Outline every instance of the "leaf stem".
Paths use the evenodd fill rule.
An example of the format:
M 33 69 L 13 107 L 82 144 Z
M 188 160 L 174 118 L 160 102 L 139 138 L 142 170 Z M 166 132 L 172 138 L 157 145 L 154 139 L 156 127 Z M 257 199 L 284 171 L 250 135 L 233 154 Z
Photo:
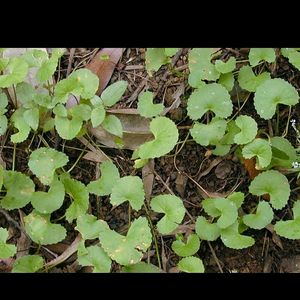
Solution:
M 12 171 L 16 170 L 15 169 L 15 165 L 16 153 L 16 145 L 14 142 L 13 146 L 14 144 L 13 148 L 13 152 L 12 167 Z

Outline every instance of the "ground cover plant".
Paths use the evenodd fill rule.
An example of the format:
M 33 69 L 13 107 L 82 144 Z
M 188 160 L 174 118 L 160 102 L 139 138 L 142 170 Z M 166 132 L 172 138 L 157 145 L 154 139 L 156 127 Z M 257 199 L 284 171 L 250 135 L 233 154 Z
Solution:
M 299 176 L 300 172 L 299 91 L 299 48 L 207 48 L 89 49 L 81 48 L 59 49 L 0 49 L 0 189 L 0 272 L 155 272 L 223 272 L 299 272 L 300 226 Z

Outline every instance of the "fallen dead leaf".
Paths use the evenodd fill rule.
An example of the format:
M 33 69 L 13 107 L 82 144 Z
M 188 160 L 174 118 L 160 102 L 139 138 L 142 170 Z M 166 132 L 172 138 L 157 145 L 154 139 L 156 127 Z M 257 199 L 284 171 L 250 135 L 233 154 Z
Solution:
M 188 178 L 183 174 L 178 172 L 177 175 L 175 182 L 176 186 L 176 189 L 178 193 L 179 193 L 182 198 L 184 198 L 184 194 Z
M 102 92 L 107 85 L 110 80 L 114 70 L 123 53 L 123 48 L 102 48 L 104 49 L 100 50 L 90 63 L 85 66 L 86 68 L 90 70 L 98 76 L 100 81 L 99 88 L 97 92 L 98 95 Z
M 122 140 L 124 145 L 122 149 L 128 149 L 133 150 L 137 149 L 140 145 L 153 138 L 153 136 L 149 129 L 150 120 L 140 116 L 137 109 L 112 109 L 107 111 L 107 115 L 112 114 L 118 117 L 122 123 L 123 131 L 123 136 Z M 116 137 L 108 132 L 100 126 L 93 128 L 89 125 L 89 130 L 97 139 L 101 143 L 108 147 L 115 148 L 119 148 L 115 142 Z

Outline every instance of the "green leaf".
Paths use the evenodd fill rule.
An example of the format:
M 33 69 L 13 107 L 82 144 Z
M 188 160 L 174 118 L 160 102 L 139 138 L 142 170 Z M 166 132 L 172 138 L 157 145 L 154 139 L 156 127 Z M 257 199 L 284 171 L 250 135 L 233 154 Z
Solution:
M 300 200 L 298 200 L 294 203 L 293 208 L 293 220 L 283 221 L 279 221 L 274 225 L 274 229 L 277 234 L 286 238 L 291 239 L 300 239 Z
M 143 182 L 138 176 L 126 176 L 121 178 L 114 182 L 110 199 L 112 205 L 119 205 L 124 202 L 128 201 L 133 209 L 137 210 L 141 209 L 144 203 L 145 191 L 144 193 Z
M 78 252 L 78 263 L 83 266 L 93 266 L 93 273 L 109 273 L 111 269 L 111 260 L 104 250 L 98 245 L 91 246 L 89 247 L 84 248 L 84 241 L 83 243 L 79 245 Z M 80 247 L 83 247 L 85 251 L 81 250 Z
M 77 118 L 73 118 L 70 120 L 66 117 L 61 117 L 57 115 L 55 117 L 55 126 L 58 133 L 60 137 L 67 140 L 71 140 L 76 137 L 79 132 L 80 132 L 82 125 L 82 120 Z
M 122 124 L 119 118 L 114 115 L 106 115 L 103 122 L 101 123 L 102 127 L 110 133 L 119 137 L 122 138 L 123 134 L 123 129 Z
M 228 227 L 234 223 L 238 217 L 237 208 L 236 204 L 234 202 L 224 198 L 208 198 L 202 201 L 202 206 L 206 213 L 213 217 L 220 217 L 217 222 L 217 224 L 220 228 L 224 228 Z
M 154 140 L 145 143 L 140 146 L 137 151 L 138 155 L 141 159 L 145 159 L 159 157 L 164 155 L 168 153 L 173 149 L 176 144 L 178 140 L 178 131 L 175 123 L 166 117 L 157 117 L 150 122 L 150 130 L 153 134 L 155 138 Z
M 215 203 L 216 208 L 221 212 L 221 216 L 219 218 L 217 222 L 217 225 L 222 229 L 226 228 L 230 226 L 237 220 L 238 214 L 236 205 L 232 202 L 227 199 L 221 198 L 219 198 Z
M 229 117 L 232 113 L 233 107 L 228 91 L 221 84 L 215 83 L 211 83 L 213 84 L 208 84 L 194 91 L 189 98 L 187 104 L 187 113 L 189 117 L 193 120 L 199 119 L 208 111 L 213 111 L 216 116 L 223 118 Z
M 54 149 L 42 147 L 34 151 L 30 154 L 28 165 L 30 169 L 39 179 L 43 184 L 48 185 L 53 181 L 54 174 L 56 169 L 60 168 L 66 165 L 69 159 L 67 155 Z
M 36 106 L 36 104 L 45 108 L 50 109 L 54 108 L 54 107 L 56 104 L 55 98 L 52 97 L 52 96 L 45 94 L 37 93 L 39 94 L 34 94 L 33 100 L 35 104 L 33 105 Z
M 278 78 L 274 78 L 276 79 L 271 79 L 264 82 L 257 88 L 254 98 L 254 104 L 257 112 L 262 118 L 267 120 L 272 118 L 275 113 L 277 104 L 294 105 L 298 103 L 299 98 L 297 90 L 289 83 L 285 80 Z
M 99 220 L 94 216 L 90 214 L 82 214 L 84 215 L 80 215 L 77 219 L 77 226 L 74 228 L 77 230 L 81 233 L 82 236 L 85 240 L 98 238 L 98 237 L 100 233 L 102 229 L 103 231 L 103 221 Z
M 122 268 L 122 272 L 129 273 L 161 273 L 162 271 L 161 269 L 150 263 L 149 264 L 144 262 L 140 262 L 138 263 L 133 265 L 125 266 Z
M 99 85 L 99 80 L 98 76 L 88 69 L 84 68 L 77 70 L 70 75 L 71 78 L 76 78 L 76 80 L 81 87 L 80 96 L 84 99 L 89 99 L 93 97 L 96 93 L 98 89 Z
M 34 97 L 36 94 L 36 92 L 32 85 L 26 82 L 20 82 L 16 87 L 16 95 L 19 102 L 26 108 L 32 108 L 34 103 L 33 102 Z
M 250 142 L 254 139 L 257 134 L 257 130 L 258 130 L 256 121 L 251 117 L 249 116 L 243 115 L 238 117 L 237 117 L 235 121 L 236 125 L 241 129 L 240 133 L 236 134 L 234 138 L 234 142 L 239 145 L 246 144 Z
M 232 72 L 224 74 L 221 74 L 218 82 L 218 83 L 225 87 L 226 88 L 228 92 L 232 91 L 232 90 L 234 86 L 234 76 Z
M 152 72 L 157 72 L 160 67 L 168 62 L 168 58 L 165 52 L 165 48 L 147 48 L 145 59 L 146 61 L 146 69 L 149 75 L 151 75 Z
M 25 121 L 35 132 L 38 128 L 39 122 L 39 110 L 36 106 L 35 108 L 32 108 L 25 111 L 23 115 Z
M 44 61 L 41 65 L 37 72 L 36 77 L 39 82 L 44 82 L 48 80 L 49 80 L 56 70 L 58 63 L 59 58 L 64 54 L 64 49 L 58 48 L 57 49 L 53 49 L 53 51 L 50 59 Z
M 2 165 L 0 163 L 0 191 L 2 189 L 4 177 L 4 170 Z
M 85 185 L 79 181 L 67 177 L 66 175 L 62 174 L 61 179 L 64 185 L 66 193 L 73 199 L 72 203 L 66 211 L 65 215 L 68 222 L 72 222 L 73 220 L 86 213 L 88 209 L 89 201 L 89 194 Z
M 55 85 L 54 94 L 58 102 L 63 104 L 67 102 L 70 93 L 78 97 L 82 91 L 82 87 L 79 83 L 78 78 L 75 76 L 69 76 L 68 78 L 61 80 Z
M 239 234 L 238 229 L 239 224 L 237 220 L 234 224 L 229 227 L 226 228 L 221 230 L 221 239 L 225 246 L 229 248 L 236 249 L 242 249 L 250 247 L 254 245 L 255 241 L 252 237 Z
M 203 216 L 199 216 L 196 221 L 195 228 L 196 233 L 199 237 L 202 240 L 213 241 L 217 240 L 220 235 L 220 229 L 216 223 L 211 223 L 206 220 Z
M 1 92 L 0 93 L 0 113 L 4 113 L 3 114 L 6 112 L 6 108 L 8 104 L 8 99 L 5 93 Z
M 228 196 L 227 195 L 227 199 L 231 201 L 236 205 L 237 209 L 239 209 L 244 201 L 244 194 L 241 192 L 234 192 Z
M 235 135 L 239 133 L 240 132 L 240 128 L 236 125 L 235 121 L 232 120 L 228 122 L 227 125 L 226 131 L 227 131 L 223 138 L 220 140 L 221 144 L 223 144 L 230 145 L 234 143 L 234 139 Z
M 220 156 L 224 156 L 229 153 L 230 149 L 231 149 L 231 145 L 227 145 L 217 144 L 215 148 L 215 149 L 212 150 L 212 153 L 215 155 Z
M 259 86 L 264 82 L 271 79 L 270 73 L 266 72 L 264 72 L 256 76 L 250 66 L 243 66 L 239 71 L 238 80 L 240 87 L 245 90 L 252 92 L 256 91 L 258 86 Z
M 52 183 L 48 192 L 44 192 L 40 191 L 33 193 L 31 197 L 31 203 L 34 208 L 39 212 L 43 214 L 49 214 L 59 209 L 62 205 L 64 200 L 65 192 L 63 184 L 58 180 L 57 179 L 52 181 Z
M 52 224 L 50 221 L 50 214 L 46 215 L 43 215 L 34 210 L 24 218 L 25 228 L 26 232 L 33 241 L 38 244 L 45 245 L 51 244 L 55 244 L 65 239 L 66 235 L 66 229 L 62 226 L 58 224 Z
M 105 251 L 110 257 L 118 263 L 122 265 L 132 265 L 140 262 L 143 256 L 143 252 L 147 251 L 151 244 L 152 240 L 152 235 L 148 223 L 147 219 L 144 217 L 140 217 L 133 221 L 128 231 L 127 236 L 123 236 L 112 230 L 108 229 L 101 231 L 99 236 L 101 245 Z
M 116 186 L 116 182 L 120 177 L 119 172 L 117 168 L 112 161 L 104 161 L 100 166 L 101 176 L 98 180 L 90 182 L 87 187 L 87 188 L 89 192 L 98 196 L 105 196 L 111 194 L 112 190 L 113 187 Z
M 195 141 L 199 144 L 203 146 L 213 145 L 218 143 L 225 133 L 227 124 L 225 120 L 217 117 L 214 117 L 208 125 L 197 122 L 195 123 L 193 127 L 190 131 L 191 135 Z
M 202 260 L 196 257 L 190 256 L 192 257 L 186 257 L 181 259 L 178 264 L 178 267 L 180 271 L 188 273 L 204 273 L 205 270 L 204 267 Z
M 178 239 L 172 243 L 172 250 L 178 255 L 183 257 L 190 256 L 191 256 L 198 252 L 198 251 L 200 247 L 200 242 L 199 237 L 195 234 L 190 234 L 188 238 L 186 243 L 185 243 L 180 239 Z
M 178 52 L 179 48 L 165 48 L 165 52 L 166 56 L 170 56 L 169 57 L 173 56 Z
M 98 126 L 103 122 L 105 117 L 105 113 L 106 113 L 104 108 L 103 105 L 99 105 L 92 110 L 91 115 L 91 120 L 93 128 L 97 127 Z
M 114 83 L 107 87 L 102 93 L 100 98 L 102 99 L 104 105 L 108 107 L 110 107 L 117 103 L 121 98 L 125 92 L 127 88 L 128 84 L 126 81 L 122 80 Z
M 294 163 L 297 159 L 297 155 L 296 150 L 288 140 L 282 137 L 273 137 L 270 139 L 272 150 L 272 155 L 271 166 L 277 166 L 285 168 L 291 168 L 293 161 Z
M 0 259 L 5 259 L 11 257 L 15 255 L 17 251 L 17 247 L 15 245 L 7 244 L 6 241 L 8 237 L 8 230 L 4 228 L 0 228 Z
M 36 67 L 40 67 L 44 61 L 48 60 L 48 55 L 46 51 L 35 49 L 30 49 L 32 50 L 27 50 L 21 57 L 25 60 L 29 67 L 29 68 Z
M 288 58 L 289 62 L 295 67 L 299 70 L 300 70 L 300 54 L 298 50 L 294 48 L 281 48 L 282 55 Z
M 6 195 L 2 198 L 1 205 L 4 209 L 10 210 L 24 207 L 30 202 L 33 192 L 34 194 L 35 186 L 32 180 L 24 174 L 16 171 L 4 171 L 4 177 L 3 184 L 7 191 Z
M 138 101 L 138 105 L 137 109 L 141 116 L 148 118 L 151 118 L 157 116 L 163 111 L 164 107 L 164 106 L 162 103 L 158 104 L 153 104 L 153 93 L 148 91 L 145 92 L 139 95 Z
M 91 111 L 92 111 L 90 106 L 85 104 L 80 104 L 72 107 L 68 110 L 72 118 L 81 119 L 79 120 L 85 121 L 89 120 L 91 117 Z
M 44 262 L 42 257 L 38 255 L 25 255 L 25 256 L 18 258 L 15 262 L 13 266 L 12 273 L 34 273 L 41 269 L 43 266 Z
M 244 224 L 245 224 L 251 228 L 256 229 L 262 229 L 268 225 L 269 224 L 270 224 L 273 219 L 274 213 L 268 202 L 262 201 L 258 204 L 255 214 L 251 214 L 245 215 L 243 216 L 243 220 Z
M 270 194 L 270 203 L 274 209 L 281 209 L 287 204 L 290 194 L 290 187 L 287 179 L 284 175 L 279 172 L 275 170 L 268 170 L 256 176 L 249 186 L 249 192 L 255 195 L 260 196 L 266 194 Z
M 5 115 L 0 115 L 0 136 L 5 134 L 5 131 L 6 133 L 8 123 L 7 118 Z
M 300 200 L 296 200 L 298 201 L 294 202 L 292 210 L 293 212 L 293 216 L 295 220 L 297 218 L 300 217 Z
M 251 66 L 255 66 L 259 64 L 259 62 L 263 60 L 268 62 L 270 63 L 275 62 L 276 56 L 275 57 L 275 52 L 273 48 L 251 48 L 249 54 L 249 61 L 251 65 Z
M 189 67 L 190 73 L 189 77 L 192 77 L 191 81 L 196 82 L 194 81 L 204 80 L 215 81 L 219 78 L 220 74 L 216 69 L 214 64 L 211 63 L 212 54 L 216 51 L 212 48 L 194 48 L 190 51 L 189 56 Z
M 14 143 L 20 143 L 27 139 L 31 129 L 29 125 L 25 122 L 23 115 L 23 114 L 25 110 L 21 108 L 18 108 L 13 114 L 10 119 L 14 125 L 14 127 L 19 131 L 11 136 L 11 141 Z
M 24 81 L 28 71 L 28 64 L 20 57 L 12 57 L 14 58 L 10 58 L 9 62 L 6 68 L 8 70 L 8 74 L 2 75 L 0 75 L 0 88 L 5 88 L 21 82 Z
M 9 62 L 9 58 L 4 58 L 0 57 L 0 71 L 3 71 L 7 66 Z
M 136 169 L 138 169 L 144 167 L 149 161 L 149 159 L 136 159 L 134 163 L 134 166 L 132 166 Z
M 158 231 L 162 234 L 168 234 L 175 230 L 179 226 L 183 219 L 186 211 L 182 201 L 179 197 L 172 195 L 161 195 L 154 197 L 151 201 L 151 209 L 156 212 L 165 214 L 165 216 L 157 223 L 157 227 Z
M 228 73 L 233 71 L 236 67 L 236 59 L 234 57 L 230 57 L 230 59 L 226 62 L 221 61 L 223 60 L 216 60 L 215 65 L 216 70 L 221 73 Z
M 283 237 L 290 239 L 296 239 L 296 240 L 300 239 L 300 219 L 299 217 L 294 220 L 283 221 L 279 221 L 274 225 L 274 229 L 277 234 Z
M 60 117 L 68 117 L 68 110 L 66 108 L 63 104 L 58 104 L 54 107 L 53 112 L 54 114 Z
M 249 159 L 253 157 L 257 157 L 258 162 L 256 164 L 256 169 L 261 169 L 267 167 L 271 162 L 272 156 L 272 152 L 270 144 L 268 141 L 260 138 L 257 138 L 250 143 L 244 146 L 242 150 L 242 154 L 244 158 Z

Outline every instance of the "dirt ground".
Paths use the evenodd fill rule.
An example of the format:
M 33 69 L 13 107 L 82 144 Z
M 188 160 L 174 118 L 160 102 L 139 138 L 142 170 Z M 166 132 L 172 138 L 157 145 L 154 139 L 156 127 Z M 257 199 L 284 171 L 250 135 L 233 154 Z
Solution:
M 220 158 L 211 154 L 209 147 L 202 147 L 191 140 L 187 132 L 192 121 L 186 117 L 186 102 L 192 90 L 187 84 L 188 64 L 187 58 L 188 48 L 184 48 L 173 58 L 171 72 L 169 67 L 163 66 L 153 77 L 149 77 L 145 69 L 145 48 L 129 48 L 124 50 L 121 60 L 116 66 L 110 82 L 122 79 L 127 81 L 129 85 L 124 97 L 114 108 L 136 108 L 138 94 L 144 90 L 151 90 L 167 107 L 172 104 L 176 95 L 181 98 L 179 107 L 170 111 L 167 116 L 176 122 L 179 129 L 181 144 L 168 155 L 154 160 L 155 177 L 152 192 L 153 196 L 171 191 L 182 199 L 188 212 L 181 228 L 185 233 L 194 228 L 190 218 L 195 220 L 201 211 L 201 201 L 205 195 L 200 187 L 211 193 L 223 195 L 232 191 L 241 191 L 247 195 L 250 179 L 244 166 L 232 152 L 224 157 Z M 227 249 L 219 239 L 215 242 L 202 241 L 198 254 L 203 261 L 207 273 L 257 273 L 300 272 L 300 240 L 291 241 L 277 236 L 271 228 L 260 230 L 248 230 L 247 234 L 252 236 L 256 242 L 254 246 L 243 250 Z M 108 197 L 101 197 L 101 201 L 95 195 L 90 196 L 90 209 L 93 214 L 108 222 L 110 227 L 120 233 L 127 232 L 129 215 L 134 218 L 144 213 L 129 211 L 127 202 L 112 210 Z M 66 77 L 68 70 L 86 65 L 95 55 L 99 49 L 75 48 L 75 50 L 68 49 L 61 61 L 60 69 L 56 76 Z M 132 151 L 101 147 L 104 152 L 111 157 L 119 168 L 121 176 L 133 174 L 142 176 L 141 171 L 133 170 Z M 158 246 L 164 272 L 176 272 L 176 265 L 179 259 L 170 248 L 175 236 L 158 237 Z M 70 142 L 57 141 L 50 134 L 45 137 L 50 145 L 60 150 L 64 147 L 64 151 L 70 158 L 70 167 L 77 160 L 84 146 L 77 140 Z M 78 180 L 87 183 L 96 178 L 97 163 L 81 158 L 71 173 Z M 286 60 L 282 59 L 271 72 L 275 75 L 288 80 L 298 89 L 300 84 L 300 73 L 291 66 Z M 63 242 L 40 250 L 46 260 L 54 259 L 52 253 L 60 254 L 70 245 L 76 236 L 74 226 L 61 221 L 68 229 L 68 238 Z M 29 140 L 17 146 L 16 159 L 16 170 L 27 171 L 28 154 L 27 150 L 30 142 L 32 148 L 40 142 L 36 137 L 30 136 Z M 78 266 L 75 259 L 77 256 L 73 255 L 64 262 L 51 270 L 51 272 L 89 272 L 90 268 Z M 20 214 L 30 212 L 32 207 L 28 206 L 21 210 L 10 212 L 8 216 L 0 212 L 0 225 L 4 226 L 13 220 L 20 223 Z M 12 145 L 8 138 L 0 142 L 3 147 L 1 157 L 6 164 L 6 168 L 10 170 L 12 163 Z M 233 55 L 240 60 L 246 58 L 248 49 L 237 49 L 225 48 L 222 57 Z M 255 118 L 261 127 L 266 125 L 257 115 L 250 97 L 242 111 Z M 288 111 L 282 110 L 281 121 L 279 131 L 282 132 L 286 126 Z M 150 261 L 157 266 L 154 244 L 147 255 Z M 300 109 L 299 104 L 292 109 L 291 117 L 300 121 Z M 291 215 L 290 206 L 276 213 L 276 220 L 287 214 Z M 243 205 L 243 211 L 249 212 L 253 203 L 250 196 Z M 299 184 L 293 176 L 289 176 L 291 189 L 297 188 Z M 295 146 L 296 140 L 295 133 L 291 130 L 287 137 Z M 53 218 L 58 219 L 63 215 L 64 207 L 54 214 Z M 297 190 L 291 194 L 294 200 L 299 197 Z M 113 272 L 119 272 L 119 266 L 113 265 Z M 0 266 L 0 272 L 6 272 L 5 266 Z M 240 103 L 234 102 L 236 112 Z M 153 214 L 153 223 L 157 219 L 157 215 Z M 242 92 L 239 96 L 242 104 L 243 98 Z M 10 230 L 19 231 L 11 225 Z M 32 244 L 30 252 L 36 251 Z M 70 54 L 73 50 L 72 59 Z M 19 232 L 16 237 L 20 237 Z

